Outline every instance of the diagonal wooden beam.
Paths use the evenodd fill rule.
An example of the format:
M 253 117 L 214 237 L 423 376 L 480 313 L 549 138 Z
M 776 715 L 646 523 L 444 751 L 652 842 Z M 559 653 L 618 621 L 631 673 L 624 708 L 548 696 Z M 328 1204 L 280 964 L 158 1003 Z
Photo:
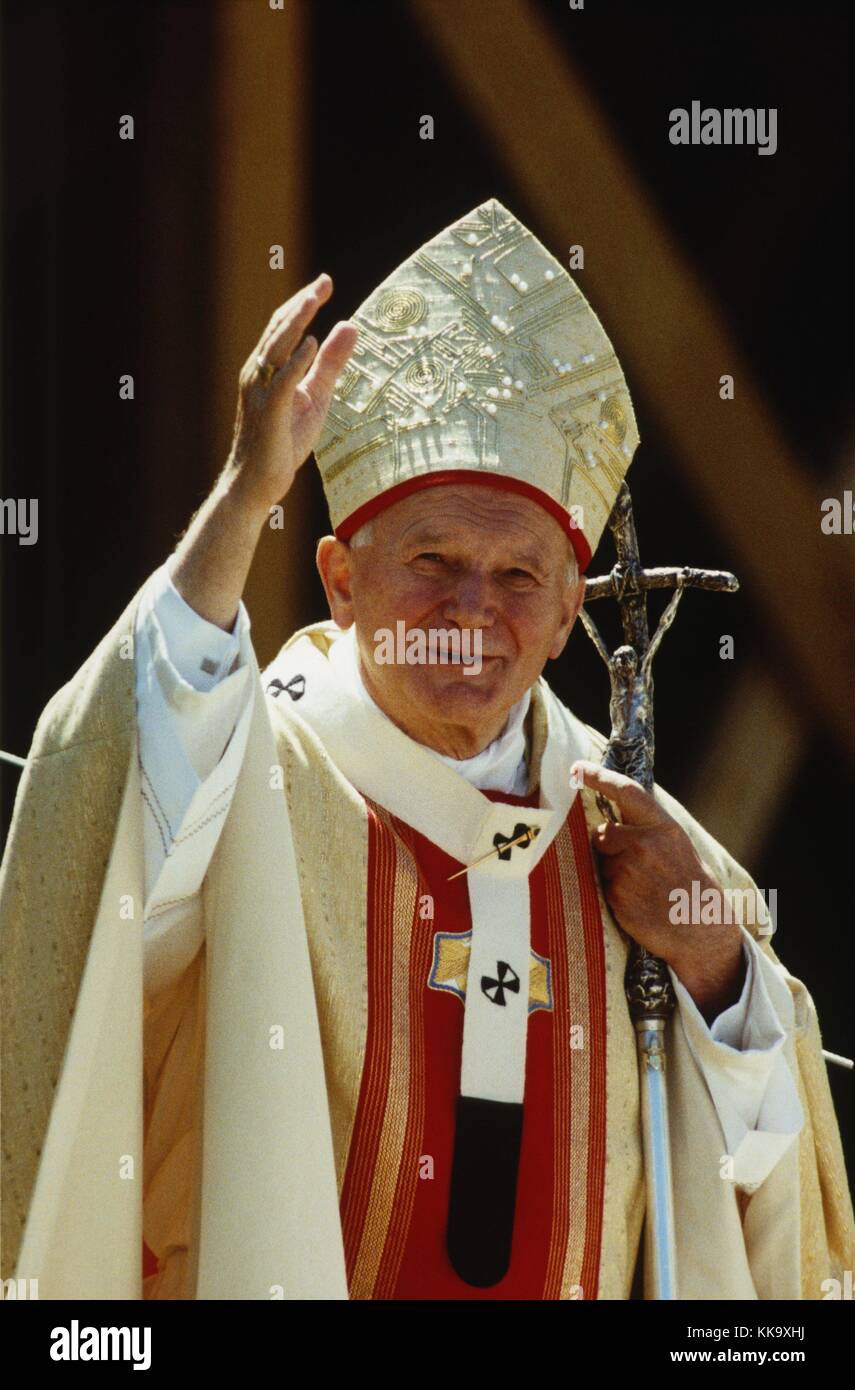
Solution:
M 717 726 L 711 733 L 686 804 L 705 827 L 726 846 L 739 862 L 749 864 L 761 854 L 778 809 L 785 801 L 811 746 L 813 731 L 775 671 L 755 658 L 738 671 L 726 705 L 719 713 Z M 839 496 L 847 488 L 855 490 L 855 422 L 840 456 L 842 461 L 828 493 Z M 762 746 L 764 756 L 759 760 L 755 753 Z M 744 774 L 750 766 L 750 780 Z
M 778 809 L 785 804 L 791 783 L 795 779 L 810 741 L 808 724 L 767 665 L 752 657 L 736 674 L 702 754 L 691 791 L 683 800 L 694 816 L 741 864 L 754 864 L 762 852 Z
M 492 0 L 485 42 L 485 12 L 482 0 L 455 0 L 453 24 L 445 0 L 410 0 L 410 11 L 526 199 L 538 212 L 546 236 L 556 245 L 581 244 L 586 248 L 584 283 L 618 351 L 635 394 L 658 420 L 702 508 L 729 539 L 742 581 L 762 615 L 776 664 L 815 717 L 824 721 L 855 761 L 855 723 L 850 717 L 851 692 L 855 687 L 855 647 L 850 634 L 855 590 L 851 538 L 825 536 L 820 530 L 820 496 L 803 472 L 724 317 L 638 179 L 581 76 L 561 51 L 541 14 L 524 0 Z M 736 379 L 735 401 L 720 401 L 718 379 L 726 372 Z M 665 103 L 662 141 L 667 139 Z

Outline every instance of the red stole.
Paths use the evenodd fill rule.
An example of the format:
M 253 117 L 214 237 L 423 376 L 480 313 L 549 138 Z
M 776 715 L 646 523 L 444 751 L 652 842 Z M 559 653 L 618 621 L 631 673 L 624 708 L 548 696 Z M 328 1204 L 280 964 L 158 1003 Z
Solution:
M 368 952 L 368 1030 L 360 1094 L 340 1200 L 351 1299 L 518 1299 L 597 1298 L 605 1158 L 605 988 L 603 932 L 582 801 L 576 796 L 565 823 L 530 877 L 533 971 L 527 1043 L 525 1107 L 511 1267 L 500 1283 L 488 1289 L 473 1288 L 456 1275 L 444 1250 L 457 1095 L 459 1088 L 464 1007 L 453 974 L 467 954 L 465 935 L 471 928 L 466 877 L 447 881 L 460 864 L 426 838 L 369 801 Z M 497 801 L 536 806 L 537 798 L 485 793 Z

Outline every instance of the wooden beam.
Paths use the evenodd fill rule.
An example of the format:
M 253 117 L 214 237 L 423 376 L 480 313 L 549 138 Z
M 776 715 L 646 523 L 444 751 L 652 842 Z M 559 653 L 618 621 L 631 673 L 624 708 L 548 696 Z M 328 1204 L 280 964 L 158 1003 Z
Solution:
M 528 202 L 537 207 L 546 236 L 554 247 L 579 243 L 586 249 L 583 283 L 615 344 L 633 391 L 660 424 L 703 510 L 726 536 L 736 555 L 740 579 L 759 610 L 784 676 L 855 760 L 855 726 L 850 711 L 855 679 L 855 645 L 850 639 L 855 569 L 849 537 L 825 537 L 820 530 L 820 495 L 803 472 L 718 305 L 656 209 L 581 76 L 561 50 L 543 16 L 524 0 L 493 0 L 486 23 L 482 0 L 456 0 L 452 23 L 444 0 L 410 0 L 411 13 Z M 719 399 L 719 377 L 726 372 L 735 377 L 735 400 Z
M 695 775 L 694 786 L 684 802 L 693 815 L 743 865 L 755 863 L 763 850 L 777 810 L 784 805 L 809 743 L 806 722 L 771 672 L 758 661 L 752 659 L 736 676 Z
M 214 237 L 212 373 L 209 392 L 211 477 L 219 471 L 230 450 L 237 399 L 238 373 L 274 310 L 307 280 L 306 133 L 304 87 L 293 75 L 307 72 L 308 9 L 302 0 L 292 0 L 281 10 L 233 0 L 217 0 L 215 28 L 216 95 Z M 253 642 L 263 668 L 299 623 L 306 589 L 307 567 L 315 562 L 303 520 L 307 509 L 307 479 L 302 469 L 286 501 L 284 530 L 264 530 L 244 595 L 251 618 Z M 270 269 L 269 248 L 283 245 L 285 270 Z
M 735 676 L 731 694 L 710 739 L 686 805 L 715 838 L 721 840 L 741 864 L 755 862 L 763 850 L 779 807 L 783 805 L 811 746 L 813 730 L 774 671 L 755 660 L 744 665 Z M 855 490 L 855 425 L 841 454 L 842 463 L 828 492 L 839 497 L 846 488 Z M 761 760 L 755 756 L 759 747 L 764 750 Z M 746 778 L 746 768 L 751 768 L 751 778 Z

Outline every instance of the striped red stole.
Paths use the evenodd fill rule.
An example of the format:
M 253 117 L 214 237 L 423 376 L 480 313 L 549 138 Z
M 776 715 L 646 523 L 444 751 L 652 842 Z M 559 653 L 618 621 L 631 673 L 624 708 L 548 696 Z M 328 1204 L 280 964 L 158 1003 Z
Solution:
M 582 801 L 576 796 L 564 825 L 531 875 L 532 968 L 526 1064 L 525 1108 L 511 1265 L 502 1282 L 486 1290 L 467 1285 L 450 1266 L 445 1245 L 456 1097 L 459 1089 L 468 933 L 471 925 L 465 876 L 448 883 L 449 875 L 462 866 L 413 829 L 368 800 L 369 837 L 367 927 L 368 1009 L 366 1049 L 359 1097 L 341 1197 L 341 1211 L 350 1298 L 357 1299 L 596 1299 L 601 1246 L 606 1132 L 605 968 L 602 924 Z M 489 794 L 493 799 L 533 805 L 537 798 Z

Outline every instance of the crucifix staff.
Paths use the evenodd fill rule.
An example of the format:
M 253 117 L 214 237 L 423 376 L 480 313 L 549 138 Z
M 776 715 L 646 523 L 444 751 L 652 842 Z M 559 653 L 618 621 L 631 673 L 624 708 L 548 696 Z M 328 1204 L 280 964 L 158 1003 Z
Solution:
M 586 581 L 586 603 L 609 596 L 618 602 L 625 643 L 610 654 L 585 606 L 579 616 L 609 671 L 611 734 L 602 766 L 621 772 L 652 792 L 654 781 L 654 737 L 652 661 L 687 586 L 730 593 L 739 589 L 737 578 L 728 572 L 683 568 L 642 569 L 630 494 L 624 481 L 609 520 L 617 557 L 610 574 Z M 678 1297 L 665 1064 L 665 1029 L 676 1003 L 667 965 L 634 942 L 627 966 L 625 986 L 630 1013 L 636 1032 L 641 1088 L 642 1128 L 647 1198 L 646 1250 L 654 1297 L 665 1301 Z M 648 636 L 647 591 L 660 588 L 676 590 L 664 611 L 652 639 Z M 596 802 L 604 815 L 613 822 L 616 818 L 610 803 L 598 793 Z

